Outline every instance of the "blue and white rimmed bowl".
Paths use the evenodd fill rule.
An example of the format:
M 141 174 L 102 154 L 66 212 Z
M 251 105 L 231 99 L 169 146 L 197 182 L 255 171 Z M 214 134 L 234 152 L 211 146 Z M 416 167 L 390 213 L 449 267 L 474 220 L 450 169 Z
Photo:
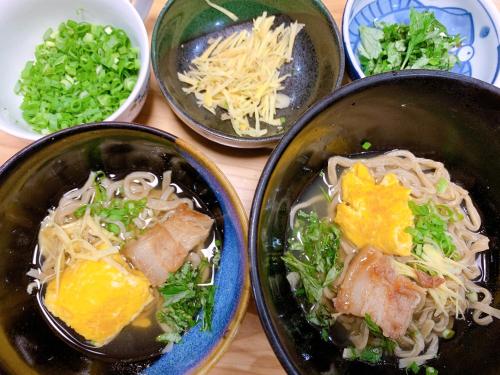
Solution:
M 434 12 L 438 20 L 445 25 L 449 33 L 453 35 L 458 34 L 463 38 L 462 46 L 455 52 L 460 62 L 451 70 L 453 72 L 476 78 L 500 87 L 500 13 L 491 0 L 348 0 L 345 7 L 342 24 L 343 40 L 346 53 L 348 71 L 351 78 L 356 79 L 365 77 L 360 65 L 357 50 L 360 42 L 359 27 L 364 25 L 372 27 L 375 20 L 390 23 L 409 23 L 409 12 L 411 8 L 421 12 L 427 10 Z

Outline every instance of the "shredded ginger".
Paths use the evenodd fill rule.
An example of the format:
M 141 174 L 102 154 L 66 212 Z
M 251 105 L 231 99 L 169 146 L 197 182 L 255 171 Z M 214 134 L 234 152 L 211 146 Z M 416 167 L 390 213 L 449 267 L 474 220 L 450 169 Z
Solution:
M 245 135 L 256 137 L 267 134 L 267 129 L 261 129 L 261 122 L 274 126 L 282 126 L 282 120 L 276 117 L 276 109 L 289 107 L 290 101 L 289 97 L 277 91 L 284 89 L 283 82 L 290 74 L 280 75 L 279 69 L 285 64 L 292 61 L 292 53 L 296 36 L 305 25 L 296 22 L 286 26 L 282 24 L 271 30 L 275 17 L 264 14 L 254 20 L 251 32 L 247 30 L 236 32 L 225 39 L 221 37 L 209 41 L 209 45 L 202 55 L 192 60 L 192 66 L 188 72 L 178 73 L 178 79 L 190 86 L 182 89 L 186 94 L 194 94 L 199 104 L 215 115 L 217 106 L 227 111 L 221 116 L 221 120 L 230 120 L 235 131 L 240 136 Z M 249 120 L 254 117 L 255 127 L 251 126 Z

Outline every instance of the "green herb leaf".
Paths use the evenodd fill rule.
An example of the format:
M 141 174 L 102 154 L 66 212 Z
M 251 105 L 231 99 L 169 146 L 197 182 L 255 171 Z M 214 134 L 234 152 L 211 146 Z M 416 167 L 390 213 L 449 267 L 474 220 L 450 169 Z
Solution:
M 159 288 L 159 292 L 164 299 L 164 303 L 161 309 L 157 314 L 157 319 L 168 326 L 169 332 L 158 336 L 156 339 L 162 342 L 178 342 L 185 331 L 193 327 L 198 321 L 197 317 L 200 311 L 203 310 L 202 323 L 201 329 L 210 331 L 214 305 L 215 286 L 202 286 L 198 285 L 203 271 L 203 267 L 195 268 L 187 261 L 176 273 L 170 275 L 166 282 Z
M 377 347 L 374 347 L 368 346 L 364 349 L 363 349 L 359 356 L 360 361 L 364 361 L 372 363 L 379 363 L 382 357 L 382 349 Z
M 411 8 L 410 13 L 410 20 L 409 25 L 403 24 L 389 24 L 374 22 L 374 28 L 363 26 L 359 29 L 361 42 L 358 50 L 360 62 L 366 76 L 389 71 L 407 69 L 430 69 L 451 70 L 458 61 L 455 55 L 450 53 L 452 49 L 458 47 L 461 41 L 459 36 L 449 36 L 446 29 L 435 17 L 434 13 L 427 11 L 420 13 Z
M 369 314 L 365 314 L 365 322 L 371 334 L 376 337 L 380 339 L 381 343 L 380 344 L 381 348 L 388 354 L 393 354 L 396 346 L 396 342 L 389 338 L 384 336 L 381 328 L 374 322 Z
M 365 314 L 365 322 L 371 333 L 379 337 L 382 335 L 383 335 L 381 328 L 373 321 L 370 315 L 371 314 Z
M 343 357 L 348 360 L 359 360 L 373 364 L 379 363 L 382 358 L 382 349 L 378 347 L 368 346 L 361 351 L 358 350 L 354 347 L 345 348 L 344 352 Z
M 296 296 L 304 295 L 310 307 L 307 319 L 312 323 L 327 329 L 332 321 L 331 315 L 326 307 L 321 304 L 323 288 L 331 286 L 342 270 L 342 265 L 338 259 L 338 251 L 340 244 L 340 231 L 336 225 L 327 219 L 320 219 L 315 212 L 307 213 L 303 211 L 298 211 L 293 234 L 289 240 L 289 250 L 282 258 L 289 270 L 299 273 L 302 286 L 295 291 Z M 328 337 L 326 330 L 324 336 Z
M 365 26 L 361 26 L 359 30 L 361 39 L 361 44 L 359 48 L 359 53 L 368 59 L 375 59 L 379 56 L 382 51 L 382 46 L 381 41 L 384 36 L 384 32 L 379 29 Z

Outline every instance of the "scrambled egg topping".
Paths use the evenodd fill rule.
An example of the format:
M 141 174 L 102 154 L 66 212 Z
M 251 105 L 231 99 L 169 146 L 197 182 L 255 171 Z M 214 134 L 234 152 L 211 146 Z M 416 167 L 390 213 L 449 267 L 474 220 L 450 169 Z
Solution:
M 407 256 L 411 254 L 412 242 L 412 236 L 404 231 L 408 227 L 413 227 L 414 217 L 408 205 L 411 190 L 402 186 L 394 174 L 388 173 L 378 184 L 364 163 L 357 163 L 341 177 L 342 201 L 337 207 L 335 221 L 341 228 L 346 237 L 359 248 L 369 245 L 373 246 L 389 255 Z
M 113 261 L 118 267 L 103 260 L 95 261 L 78 261 L 65 269 L 61 275 L 59 289 L 57 290 L 55 278 L 48 285 L 45 297 L 45 305 L 51 313 L 63 321 L 86 339 L 93 342 L 97 346 L 102 346 L 111 340 L 142 311 L 144 307 L 152 301 L 153 297 L 150 290 L 150 283 L 142 273 L 132 269 L 118 256 L 113 256 Z

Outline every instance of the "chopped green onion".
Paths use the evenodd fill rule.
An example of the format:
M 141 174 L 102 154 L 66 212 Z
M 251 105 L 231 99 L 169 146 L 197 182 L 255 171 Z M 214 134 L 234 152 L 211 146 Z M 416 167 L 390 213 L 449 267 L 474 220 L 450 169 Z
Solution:
M 322 187 L 320 187 L 320 189 L 326 201 L 330 203 L 332 202 L 332 198 L 326 190 Z
M 349 347 L 344 349 L 342 356 L 344 359 L 351 360 L 358 360 L 356 359 L 374 364 L 380 362 L 382 355 L 382 349 L 378 347 L 367 346 L 361 351 L 360 351 L 354 347 Z
M 467 299 L 471 302 L 476 302 L 478 301 L 478 297 L 477 292 L 473 291 L 470 291 L 466 293 Z
M 102 121 L 116 111 L 129 96 L 136 84 L 140 66 L 137 49 L 133 47 L 127 34 L 121 29 L 69 20 L 60 24 L 57 30 L 48 29 L 43 36 L 44 41 L 35 48 L 35 60 L 27 62 L 14 89 L 15 93 L 23 96 L 21 107 L 23 118 L 38 132 L 46 134 L 77 124 Z
M 372 144 L 370 142 L 366 141 L 364 141 L 361 146 L 364 150 L 369 150 L 372 146 Z
M 365 323 L 369 329 L 370 333 L 381 340 L 381 348 L 387 353 L 392 355 L 396 346 L 396 342 L 393 340 L 384 336 L 381 328 L 376 324 L 368 313 L 365 316 Z
M 286 123 L 286 118 L 284 117 L 280 117 L 279 120 L 282 126 L 283 125 Z
M 87 206 L 88 205 L 83 205 L 73 212 L 73 215 L 77 218 L 81 218 L 85 213 Z
M 359 358 L 360 360 L 372 363 L 379 363 L 382 357 L 382 349 L 378 347 L 370 347 L 368 346 L 360 353 Z
M 425 368 L 427 369 L 426 370 L 425 374 L 428 375 L 438 375 L 438 370 L 437 370 L 434 368 L 430 366 L 429 366 Z
M 448 182 L 445 178 L 441 177 L 438 181 L 436 186 L 436 190 L 438 194 L 441 194 L 445 192 L 448 186 Z
M 454 330 L 449 329 L 445 329 L 443 332 L 442 337 L 445 339 L 451 339 L 455 334 Z
M 373 321 L 370 315 L 371 314 L 366 313 L 365 316 L 365 322 L 371 333 L 375 334 L 378 338 L 378 336 L 382 335 L 382 331 L 380 327 Z
M 413 373 L 414 374 L 418 374 L 419 370 L 420 372 L 420 367 L 418 366 L 416 362 L 412 362 L 407 368 L 406 366 L 406 373 L 408 374 L 409 371 Z
M 110 232 L 115 234 L 119 234 L 120 233 L 120 229 L 118 225 L 112 223 L 108 223 L 107 225 L 106 223 L 106 229 Z
M 444 205 L 436 205 L 431 202 L 419 205 L 412 201 L 409 201 L 409 206 L 414 216 L 414 227 L 410 227 L 406 228 L 406 232 L 412 236 L 413 244 L 413 251 L 417 256 L 421 255 L 423 245 L 430 241 L 438 246 L 443 252 L 445 256 L 451 258 L 457 248 L 448 232 L 448 223 L 453 221 L 452 215 L 454 211 Z M 448 209 L 452 214 L 443 215 Z

